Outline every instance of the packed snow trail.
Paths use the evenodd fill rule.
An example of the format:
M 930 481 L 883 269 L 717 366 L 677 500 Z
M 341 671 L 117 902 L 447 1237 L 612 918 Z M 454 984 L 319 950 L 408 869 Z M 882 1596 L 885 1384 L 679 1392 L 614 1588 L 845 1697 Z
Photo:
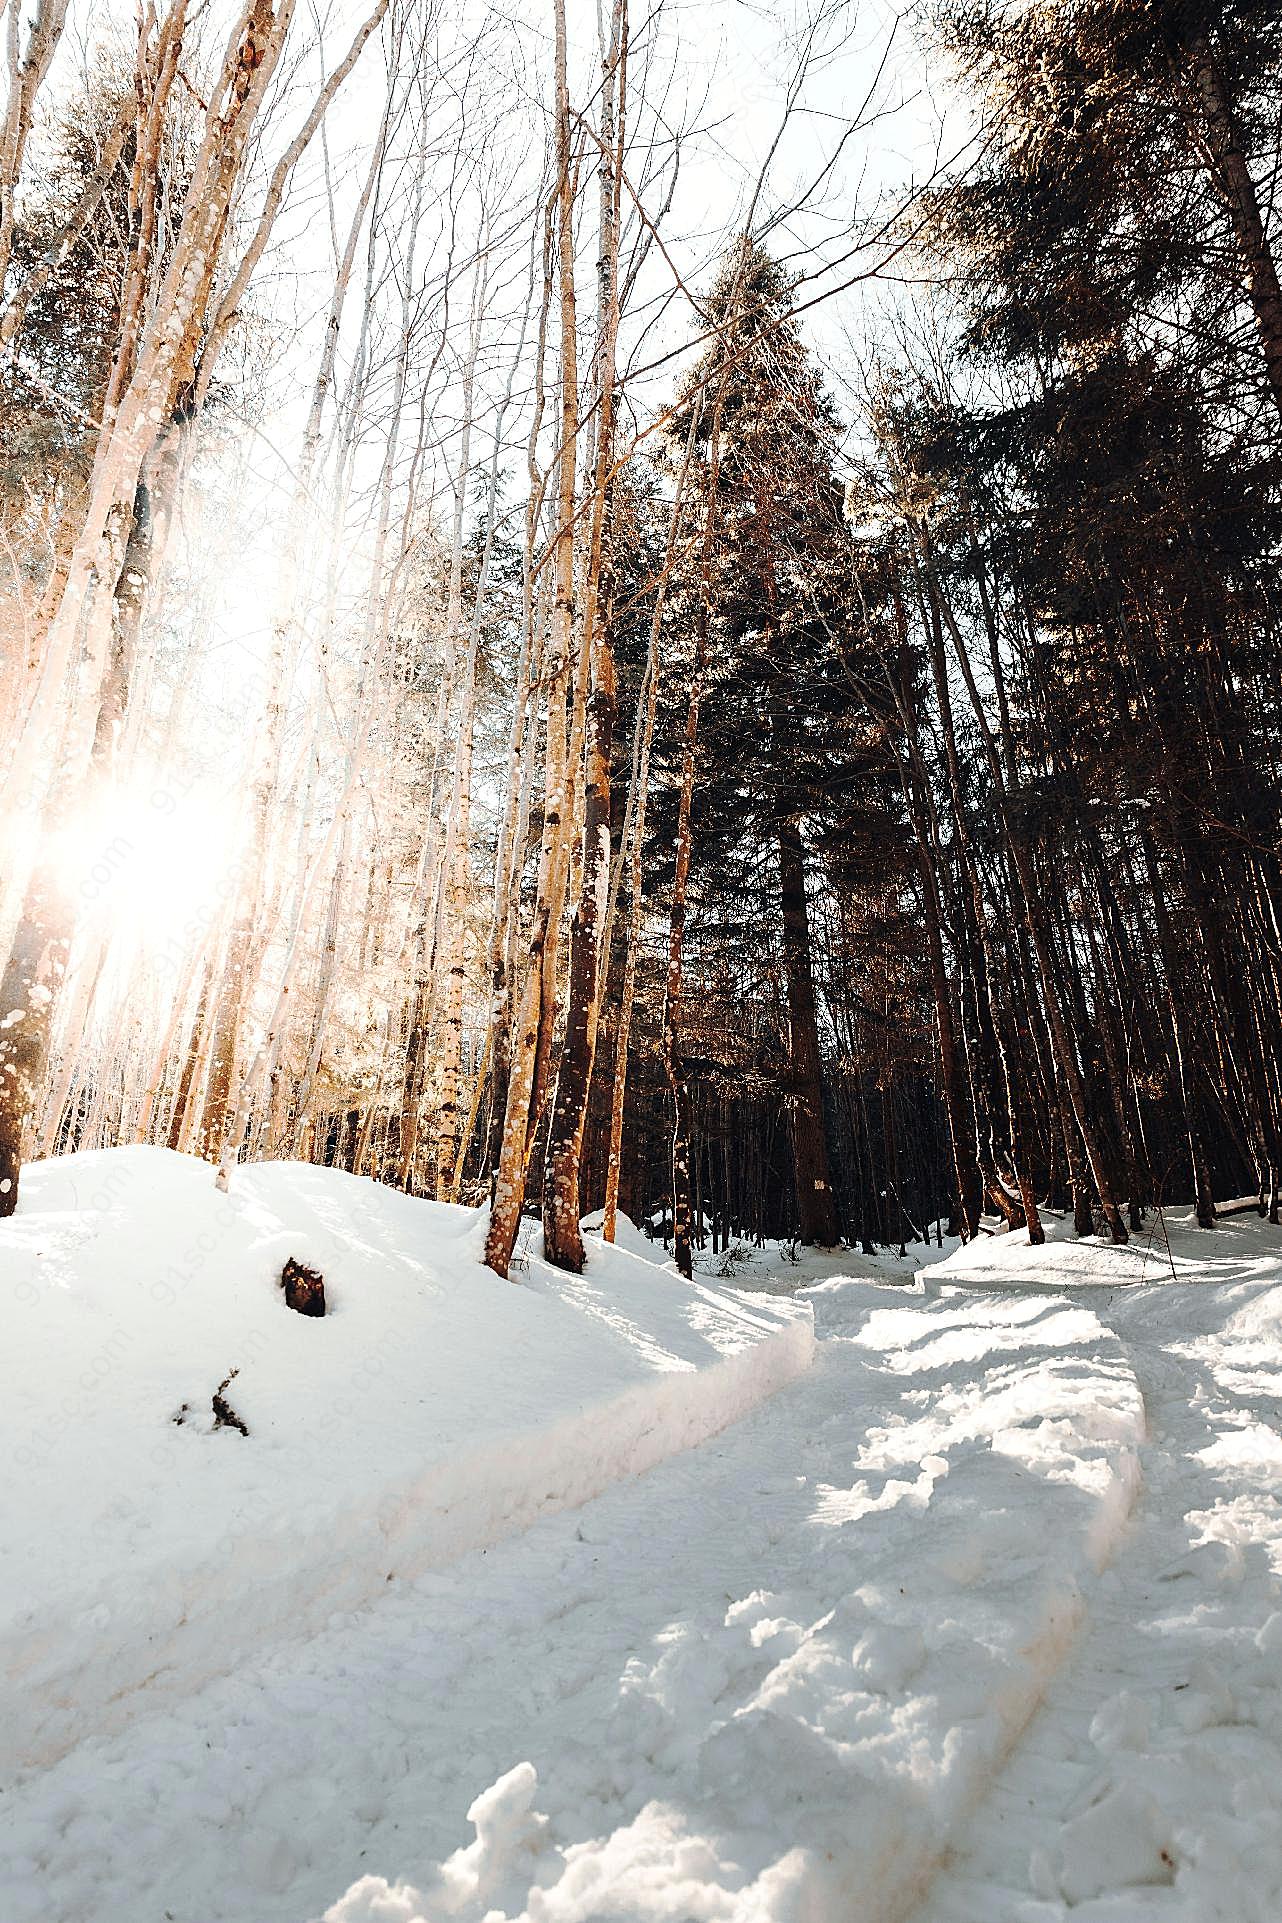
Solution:
M 1276 1923 L 1282 1910 L 1282 1305 L 1275 1283 L 1280 1237 L 1261 1223 L 1230 1219 L 1211 1235 L 1177 1237 L 1180 1273 L 1198 1265 L 1203 1281 L 1092 1297 L 1096 1311 L 1116 1328 L 1143 1389 L 1150 1425 L 1134 1527 L 1092 1599 L 1090 1629 L 1003 1771 L 992 1795 L 922 1908 L 916 1923 Z
M 923 1891 L 941 1846 L 979 1797 L 1073 1640 L 1082 1587 L 1124 1527 L 1143 1412 L 1121 1349 L 1088 1309 L 1051 1296 L 931 1300 L 867 1280 L 842 1280 L 812 1292 L 822 1338 L 815 1367 L 722 1436 L 490 1549 L 404 1584 L 391 1571 L 381 1600 L 157 1713 L 141 1713 L 122 1734 L 90 1740 L 0 1798 L 8 1923 L 301 1923 L 304 1919 L 530 1915 L 542 1919 L 884 1919 L 903 1915 Z

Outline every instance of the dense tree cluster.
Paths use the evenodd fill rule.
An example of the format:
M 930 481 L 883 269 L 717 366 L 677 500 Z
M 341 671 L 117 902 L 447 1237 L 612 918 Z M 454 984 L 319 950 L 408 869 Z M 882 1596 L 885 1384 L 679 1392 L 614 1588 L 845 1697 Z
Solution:
M 712 298 L 729 365 L 717 475 L 704 481 L 716 527 L 691 894 L 710 931 L 710 1030 L 731 1033 L 735 996 L 775 987 L 758 1100 L 792 1118 L 794 1163 L 766 1162 L 767 1218 L 821 1237 L 796 1121 L 817 1106 L 807 1064 L 822 1055 L 823 1108 L 846 1234 L 926 1215 L 943 1204 L 965 1234 L 991 1209 L 1039 1238 L 1048 1205 L 1120 1239 L 1163 1201 L 1192 1200 L 1209 1224 L 1216 1196 L 1252 1188 L 1277 1219 L 1282 1086 L 1279 1080 L 1279 801 L 1277 296 L 1267 186 L 1276 157 L 1277 10 L 1087 5 L 950 8 L 937 30 L 974 89 L 989 132 L 980 163 L 936 193 L 925 248 L 952 288 L 941 329 L 902 329 L 866 384 L 860 461 L 840 461 L 837 426 L 789 321 L 787 281 L 757 255 L 732 316 L 732 273 Z M 749 1066 L 713 1041 L 700 1073 L 745 1095 Z M 809 889 L 769 874 L 781 823 L 789 824 Z M 806 1020 L 805 978 L 822 982 L 825 1021 Z M 844 520 L 831 505 L 840 472 L 850 473 Z M 718 1154 L 727 1124 L 717 1113 L 704 1152 Z M 728 949 L 739 962 L 734 983 L 716 983 Z
M 679 170 L 618 0 L 578 77 L 565 5 L 553 0 L 543 152 L 514 158 L 476 119 L 507 67 L 485 36 L 447 51 L 420 0 L 379 0 L 286 137 L 271 74 L 295 31 L 290 7 L 245 7 L 219 56 L 192 42 L 181 6 L 141 21 L 133 73 L 105 58 L 31 143 L 32 106 L 53 50 L 32 40 L 1 144 L 0 459 L 6 780 L 20 834 L 1 898 L 0 1211 L 30 1154 L 136 1138 L 205 1155 L 225 1185 L 242 1154 L 310 1155 L 440 1198 L 491 1203 L 487 1260 L 506 1274 L 535 1208 L 553 1260 L 582 1265 L 581 1215 L 626 1209 L 673 1239 L 678 1262 L 753 1235 L 898 1244 L 948 1223 L 963 1235 L 1070 1211 L 1078 1231 L 1124 1238 L 1161 1206 L 1253 1192 L 1276 1221 L 1282 1180 L 1282 675 L 1276 562 L 1282 538 L 1282 314 L 1274 216 L 1282 7 L 1189 0 L 955 0 L 923 20 L 975 118 L 966 160 L 909 204 L 888 246 L 933 292 L 877 309 L 860 368 L 821 369 L 802 322 L 796 275 L 753 230 L 728 239 L 710 283 L 691 291 L 691 345 L 669 393 L 628 385 L 649 324 L 637 308 Z M 308 404 L 271 525 L 239 503 L 236 436 L 265 414 L 272 332 L 249 291 L 292 180 L 344 78 L 376 35 L 386 88 L 373 148 L 338 191 L 325 158 L 333 271 L 315 339 L 284 354 Z M 160 800 L 210 774 L 235 795 L 224 879 L 160 956 L 118 915 L 83 913 L 65 855 L 99 821 L 111 871 L 113 809 L 144 777 Z M 257 569 L 253 675 L 218 677 L 239 543 Z

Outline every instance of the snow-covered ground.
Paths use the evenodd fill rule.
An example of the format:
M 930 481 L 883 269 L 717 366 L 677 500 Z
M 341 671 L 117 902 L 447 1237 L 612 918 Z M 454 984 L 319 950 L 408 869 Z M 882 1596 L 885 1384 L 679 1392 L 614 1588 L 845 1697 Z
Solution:
M 216 1192 L 208 1166 L 163 1150 L 139 1147 L 66 1157 L 29 1170 L 20 1213 L 0 1227 L 7 1356 L 0 1436 L 13 1472 L 0 1517 L 0 1782 L 142 1712 L 134 1696 L 184 1695 L 285 1636 L 304 1636 L 393 1586 L 574 1503 L 713 1433 L 809 1364 L 813 1343 L 808 1309 L 707 1284 L 694 1288 L 622 1247 L 601 1251 L 581 1281 L 523 1255 L 514 1287 L 477 1260 L 483 1225 L 472 1211 L 425 1204 L 338 1171 L 278 1163 L 240 1170 L 228 1196 Z M 322 1271 L 330 1313 L 313 1319 L 290 1311 L 277 1281 L 290 1255 Z M 217 1392 L 250 1434 L 215 1420 Z
M 1127 1251 L 1055 1249 L 1061 1269 L 1085 1262 L 1085 1281 L 1145 1280 L 1157 1286 L 1118 1287 L 1092 1305 L 1115 1327 L 1145 1398 L 1149 1433 L 1142 1457 L 1144 1484 L 1132 1527 L 1115 1561 L 1093 1589 L 1087 1632 L 1048 1694 L 1045 1709 L 1011 1759 L 918 1918 L 923 1923 L 1280 1923 L 1282 1900 L 1282 1234 L 1248 1213 L 1229 1216 L 1210 1235 L 1180 1227 Z M 1020 1268 L 1010 1252 L 989 1244 L 986 1267 Z
M 241 1585 L 204 1607 L 203 1665 L 172 1670 L 115 1703 L 92 1691 L 76 1722 L 22 1704 L 49 1694 L 38 1670 L 11 1680 L 23 1727 L 61 1730 L 65 1755 L 3 1775 L 4 1923 L 411 1923 L 411 1919 L 779 1923 L 1275 1923 L 1282 1914 L 1282 1434 L 1282 1235 L 1244 1215 L 1205 1235 L 1181 1225 L 1124 1251 L 1058 1238 L 1047 1251 L 986 1238 L 913 1278 L 917 1260 L 753 1256 L 687 1290 L 649 1247 L 594 1255 L 583 1285 L 552 1278 L 532 1260 L 519 1290 L 477 1271 L 474 1222 L 315 1170 L 247 1171 L 235 1204 L 260 1240 L 237 1316 L 276 1314 L 269 1273 L 290 1252 L 347 1278 L 335 1317 L 280 1330 L 228 1390 L 252 1431 L 165 1435 L 216 1466 L 187 1501 L 223 1502 L 227 1474 L 253 1476 L 254 1503 L 336 1477 L 332 1505 L 257 1519 Z M 495 1510 L 472 1548 L 458 1530 L 414 1572 L 352 1524 L 363 1479 L 374 1517 L 432 1430 L 400 1401 L 427 1348 L 418 1323 L 462 1346 L 430 1375 L 454 1399 L 448 1466 L 539 1455 L 543 1433 L 687 1383 L 700 1420 L 660 1419 L 632 1456 L 598 1450 L 589 1487 L 565 1487 L 554 1514 Z M 113 1621 L 56 1602 L 77 1551 L 25 1496 L 22 1565 L 5 1558 L 5 1587 L 50 1624 L 45 1664 L 69 1686 L 110 1671 Z M 306 1428 L 324 1467 L 229 1469 L 339 1395 L 339 1374 L 383 1334 L 375 1309 L 391 1320 L 391 1385 L 367 1389 L 329 1452 L 319 1418 Z M 128 1438 L 143 1419 L 141 1387 L 55 1467 L 147 1510 L 167 1500 Z M 97 1316 L 151 1326 L 103 1297 L 132 1287 L 119 1260 L 97 1274 L 70 1218 L 57 1248 L 64 1302 L 51 1328 L 80 1364 Z M 234 1360 L 224 1323 L 184 1346 L 187 1315 L 125 1379 L 196 1407 Z M 90 1540 L 75 1593 L 103 1584 L 138 1623 L 173 1586 L 141 1550 L 115 1564 Z M 150 1271 L 152 1163 L 119 1211 L 109 1239 Z M 12 1376 L 27 1398 L 10 1453 L 26 1445 L 48 1360 L 26 1352 Z M 12 1248 L 40 1240 L 35 1199 L 0 1239 L 7 1296 Z M 256 1602 L 257 1580 L 296 1600 L 297 1634 Z M 814 1313 L 818 1349 L 804 1368 L 810 1320 L 772 1292 L 795 1284 Z M 194 1186 L 163 1232 L 203 1219 L 205 1188 Z M 310 1572 L 331 1564 L 351 1590 L 313 1598 Z M 345 1361 L 290 1348 L 319 1331 Z M 75 1162 L 37 1172 L 56 1199 Z M 65 1496 L 83 1525 L 96 1497 Z

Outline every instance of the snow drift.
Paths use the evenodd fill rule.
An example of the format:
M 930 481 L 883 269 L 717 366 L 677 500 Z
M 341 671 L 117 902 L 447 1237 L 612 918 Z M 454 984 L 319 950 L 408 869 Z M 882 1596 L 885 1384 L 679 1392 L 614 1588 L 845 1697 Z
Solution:
M 284 1635 L 306 1635 L 399 1582 L 489 1544 L 711 1435 L 810 1364 L 814 1334 L 808 1308 L 684 1280 L 651 1258 L 592 1240 L 584 1277 L 559 1275 L 527 1252 L 515 1287 L 480 1264 L 481 1223 L 472 1211 L 421 1202 L 338 1171 L 282 1163 L 242 1169 L 224 1197 L 205 1165 L 158 1149 L 137 1147 L 69 1156 L 28 1170 L 20 1213 L 0 1226 L 9 1362 L 0 1416 L 15 1492 L 0 1523 L 0 1660 L 5 1772 L 48 1763 L 85 1735 L 122 1727 L 142 1690 L 149 1699 L 189 1692 Z M 314 1320 L 289 1312 L 276 1280 L 290 1255 L 323 1272 L 331 1313 Z M 249 1435 L 215 1416 L 217 1393 Z

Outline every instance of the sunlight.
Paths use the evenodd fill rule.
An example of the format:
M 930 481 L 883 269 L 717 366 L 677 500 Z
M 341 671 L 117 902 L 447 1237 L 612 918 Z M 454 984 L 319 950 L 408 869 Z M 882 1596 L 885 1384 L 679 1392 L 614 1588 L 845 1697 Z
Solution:
M 240 836 L 240 813 L 233 798 L 204 783 L 179 793 L 174 783 L 142 777 L 116 790 L 106 805 L 82 812 L 54 841 L 54 858 L 64 887 L 77 903 L 85 923 L 108 924 L 112 935 L 157 953 L 180 937 L 187 938 L 212 922 L 233 881 Z

